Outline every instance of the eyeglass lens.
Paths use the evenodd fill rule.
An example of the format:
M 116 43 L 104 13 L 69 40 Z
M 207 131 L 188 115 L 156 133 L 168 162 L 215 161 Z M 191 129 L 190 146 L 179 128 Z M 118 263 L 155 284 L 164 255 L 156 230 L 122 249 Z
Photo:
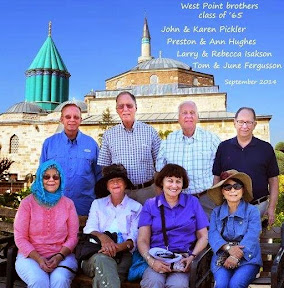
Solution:
M 123 109 L 124 107 L 125 105 L 127 109 L 131 109 L 135 106 L 132 104 L 118 104 L 117 107 L 117 109 Z
M 234 183 L 236 184 L 228 184 L 223 186 L 223 189 L 226 191 L 230 191 L 233 187 L 234 189 L 235 190 L 239 190 L 244 186 L 238 183 Z
M 60 179 L 60 176 L 56 174 L 53 175 L 45 174 L 43 176 L 44 181 L 45 180 L 50 180 L 48 179 L 53 178 L 54 181 L 55 179 L 55 181 Z

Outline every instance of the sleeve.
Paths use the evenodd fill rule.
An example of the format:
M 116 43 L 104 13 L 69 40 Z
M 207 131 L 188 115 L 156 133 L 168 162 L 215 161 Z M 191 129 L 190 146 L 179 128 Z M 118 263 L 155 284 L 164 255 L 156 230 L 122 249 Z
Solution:
M 30 219 L 31 215 L 30 211 L 31 207 L 29 206 L 29 202 L 24 199 L 21 203 L 15 217 L 14 226 L 14 236 L 16 245 L 21 253 L 26 257 L 33 251 L 35 250 L 34 246 L 32 244 L 29 240 L 29 235 Z
M 214 155 L 215 157 L 218 148 L 221 142 L 220 137 L 215 134 L 213 135 L 212 148 Z
M 269 158 L 270 160 L 268 164 L 267 170 L 267 174 L 268 178 L 270 178 L 278 176 L 280 172 L 279 169 L 275 153 L 272 146 L 269 144 L 268 143 L 270 150 L 270 154 L 269 152 L 270 157 Z
M 41 164 L 46 161 L 48 160 L 47 157 L 47 145 L 48 147 L 47 143 L 47 140 L 45 140 L 42 146 L 42 149 L 40 159 L 40 163 L 38 164 Z
M 154 164 L 156 163 L 156 161 L 158 154 L 161 142 L 161 139 L 158 134 L 156 130 L 153 128 L 152 145 L 152 156 Z
M 257 251 L 258 251 L 257 247 L 259 244 L 259 238 L 261 231 L 261 222 L 260 213 L 257 207 L 252 205 L 248 205 L 250 209 L 247 209 L 247 217 L 248 225 L 246 233 L 245 232 L 243 238 L 239 244 L 244 246 L 243 252 L 244 250 L 244 257 L 248 262 L 252 257 L 256 256 Z
M 161 142 L 159 150 L 156 161 L 156 171 L 161 171 L 163 167 L 167 164 L 166 153 L 166 140 L 165 140 L 161 141 Z
M 73 202 L 70 201 L 70 205 L 68 210 L 69 216 L 67 222 L 68 231 L 68 235 L 64 244 L 62 245 L 68 248 L 69 248 L 72 252 L 75 247 L 78 241 L 78 235 L 77 237 L 79 230 L 79 221 L 75 206 L 73 203 Z
M 143 226 L 151 226 L 152 224 L 152 217 L 150 207 L 150 199 L 148 199 L 144 204 L 142 210 L 140 214 L 140 216 L 138 224 L 138 228 L 142 227 Z
M 95 143 L 95 161 L 93 163 L 93 167 L 92 167 L 94 172 L 95 178 L 95 182 L 96 182 L 101 179 L 102 175 L 102 170 L 101 166 L 97 164 L 98 160 L 99 150 L 99 148 L 96 142 Z
M 225 244 L 228 242 L 224 240 L 217 228 L 218 214 L 220 207 L 217 207 L 212 211 L 210 219 L 209 234 L 208 232 L 209 239 L 209 243 L 214 253 L 216 254 L 219 249 Z
M 108 131 L 106 131 L 103 136 L 101 149 L 100 150 L 98 160 L 98 165 L 104 166 L 108 166 L 112 164 L 112 160 L 111 153 L 109 147 L 108 139 L 107 135 Z
M 129 225 L 130 225 L 129 233 L 126 238 L 127 239 L 125 240 L 130 239 L 133 241 L 134 246 L 132 252 L 136 249 L 137 244 L 138 228 L 138 223 L 142 208 L 142 206 L 141 204 L 137 206 L 138 209 L 135 209 L 135 213 L 134 213 L 133 217 L 131 217 Z
M 221 163 L 221 150 L 222 144 L 220 144 L 217 149 L 216 155 L 215 158 L 213 165 L 212 171 L 213 173 L 213 175 L 220 176 L 222 172 Z
M 94 231 L 100 231 L 99 228 L 99 220 L 98 213 L 99 209 L 98 200 L 94 200 L 91 206 L 90 210 L 86 224 L 87 225 L 83 228 L 83 232 L 86 234 L 89 234 Z

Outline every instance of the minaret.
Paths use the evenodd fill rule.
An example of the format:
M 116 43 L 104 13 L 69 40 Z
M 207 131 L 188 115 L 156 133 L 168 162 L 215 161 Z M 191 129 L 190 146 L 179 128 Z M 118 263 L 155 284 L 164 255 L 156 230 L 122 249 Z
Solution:
M 51 37 L 51 22 L 49 22 L 48 36 L 35 58 L 26 72 L 26 93 L 25 97 L 26 101 L 35 103 L 45 110 L 50 111 L 54 110 L 61 103 L 68 100 L 69 94 L 69 77 L 71 76 L 66 67 Z
M 151 56 L 151 39 L 150 34 L 146 17 L 145 16 L 144 22 L 142 39 L 141 48 L 141 55 L 142 56 L 138 57 L 138 63 L 139 63 L 153 59 L 154 57 Z

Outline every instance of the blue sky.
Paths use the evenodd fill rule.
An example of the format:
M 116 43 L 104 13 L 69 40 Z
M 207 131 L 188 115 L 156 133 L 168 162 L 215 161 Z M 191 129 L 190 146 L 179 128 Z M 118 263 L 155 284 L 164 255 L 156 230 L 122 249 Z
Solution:
M 191 0 L 185 1 L 177 0 L 101 1 L 95 0 L 91 1 L 81 0 L 73 1 L 51 0 L 47 1 L 23 0 L 3 0 L 0 4 L 1 43 L 0 48 L 1 61 L 0 78 L 0 91 L 1 99 L 0 114 L 16 103 L 25 100 L 25 72 L 48 36 L 48 22 L 52 20 L 52 37 L 71 75 L 70 82 L 70 98 L 82 99 L 91 89 L 98 90 L 104 89 L 106 79 L 135 67 L 139 55 L 144 15 L 147 15 L 152 41 L 152 55 L 157 58 L 162 50 L 162 57 L 175 59 L 184 62 L 198 71 L 215 75 L 215 85 L 219 85 L 220 91 L 228 94 L 228 111 L 235 112 L 240 106 L 252 106 L 258 114 L 273 115 L 270 125 L 271 131 L 271 141 L 272 145 L 284 140 L 283 118 L 284 68 L 257 71 L 253 69 L 244 69 L 244 62 L 257 63 L 278 63 L 284 67 L 283 54 L 284 32 L 284 0 L 226 0 L 207 1 Z M 211 56 L 212 50 L 221 51 L 241 52 L 258 50 L 271 53 L 272 57 L 252 58 L 219 58 Z M 220 25 L 245 27 L 245 33 L 183 33 L 183 27 L 213 27 L 218 31 Z M 208 45 L 211 38 L 229 41 L 229 38 L 254 40 L 256 45 L 247 45 L 242 48 L 236 45 Z M 227 1 L 230 4 L 257 4 L 258 9 L 201 9 L 205 3 L 226 5 Z M 175 45 L 167 44 L 167 38 L 180 39 L 189 39 L 197 41 L 197 45 Z M 215 61 L 222 66 L 225 62 L 234 63 L 242 63 L 242 69 L 213 69 Z M 257 80 L 257 85 L 237 85 L 233 86 L 226 84 L 226 80 Z M 191 57 L 178 57 L 178 52 L 191 51 L 199 52 L 198 60 Z M 180 33 L 162 33 L 163 26 L 180 27 Z M 216 15 L 216 19 L 201 19 L 197 16 L 204 11 Z M 181 4 L 200 4 L 200 9 L 181 9 Z M 209 64 L 210 68 L 194 68 L 194 62 Z M 275 84 L 259 84 L 260 80 L 273 80 Z M 232 18 L 233 12 L 242 13 L 240 19 Z M 198 45 L 202 37 L 207 41 L 207 45 Z M 227 10 L 225 19 L 219 19 L 219 15 Z M 204 50 L 210 54 L 205 58 L 200 56 Z

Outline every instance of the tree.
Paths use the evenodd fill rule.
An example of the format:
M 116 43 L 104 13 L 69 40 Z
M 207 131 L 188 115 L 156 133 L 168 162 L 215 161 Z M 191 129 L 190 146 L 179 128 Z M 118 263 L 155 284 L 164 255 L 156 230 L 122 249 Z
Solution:
M 98 140 L 100 147 L 102 143 L 102 138 L 105 131 L 115 125 L 115 124 L 112 117 L 110 113 L 110 110 L 108 106 L 103 112 L 102 115 L 102 121 L 99 122 L 99 126 L 100 125 L 103 132 L 99 134 Z
M 278 142 L 275 147 L 275 150 L 280 151 L 284 153 L 284 142 Z
M 6 179 L 6 178 L 8 175 L 8 171 L 10 167 L 10 166 L 15 162 L 7 158 L 2 158 L 4 159 L 0 159 L 0 181 Z
M 279 194 L 278 203 L 276 209 L 276 218 L 275 225 L 277 226 L 281 226 L 281 222 L 282 224 L 284 221 L 284 175 L 280 175 L 279 178 Z
M 164 140 L 165 139 L 166 139 L 168 135 L 173 131 L 171 130 L 167 130 L 163 131 L 159 130 L 158 135 L 159 133 L 160 138 Z

